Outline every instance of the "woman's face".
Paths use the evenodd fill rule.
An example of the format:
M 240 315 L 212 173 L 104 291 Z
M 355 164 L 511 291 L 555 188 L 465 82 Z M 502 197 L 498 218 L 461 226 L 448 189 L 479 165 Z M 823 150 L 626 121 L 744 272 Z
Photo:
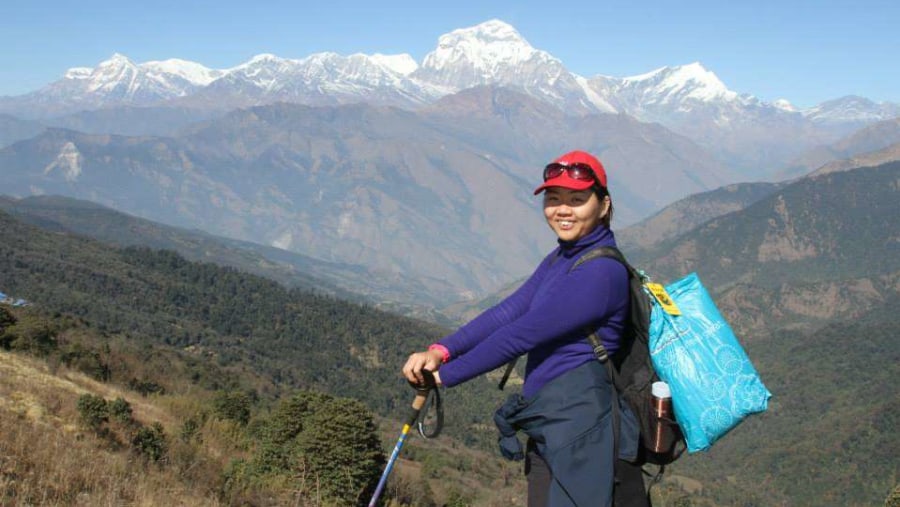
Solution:
M 560 187 L 551 187 L 544 191 L 544 213 L 548 224 L 562 241 L 575 241 L 589 234 L 601 221 L 609 209 L 609 197 L 605 196 L 601 201 L 591 189 L 577 191 Z

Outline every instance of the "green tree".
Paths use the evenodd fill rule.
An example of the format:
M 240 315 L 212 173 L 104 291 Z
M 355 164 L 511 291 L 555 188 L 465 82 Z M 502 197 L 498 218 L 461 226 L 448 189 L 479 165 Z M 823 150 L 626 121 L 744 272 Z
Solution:
M 9 346 L 12 350 L 17 350 L 40 356 L 46 356 L 56 348 L 56 330 L 51 322 L 42 318 L 35 317 L 21 318 L 13 325 L 8 327 L 4 333 L 8 336 Z
M 16 323 L 16 318 L 4 307 L 0 306 L 0 337 L 2 337 L 4 332 L 6 328 Z
M 893 490 L 888 496 L 885 501 L 885 507 L 900 507 L 900 485 L 896 485 Z
M 305 421 L 312 415 L 328 406 L 333 398 L 325 394 L 309 391 L 301 391 L 281 403 L 271 416 L 267 430 L 270 440 L 281 445 L 296 437 L 303 429 Z
M 292 464 L 293 442 L 303 429 L 311 415 L 326 408 L 333 398 L 324 394 L 308 391 L 301 391 L 280 403 L 267 422 L 264 430 L 255 464 L 258 471 L 264 473 L 281 473 L 290 471 Z
M 100 381 L 108 381 L 111 373 L 109 365 L 103 359 L 100 353 L 79 343 L 73 343 L 61 348 L 59 356 L 62 363 L 69 367 L 83 372 Z
M 378 437 L 373 419 L 367 408 L 357 400 L 339 398 L 333 400 L 321 409 L 308 417 L 301 433 L 297 436 L 295 450 L 301 463 L 305 464 L 308 472 L 315 476 L 322 491 L 325 495 L 338 501 L 343 505 L 359 505 L 368 500 L 381 474 L 381 469 L 386 460 Z
M 241 425 L 246 425 L 249 421 L 251 413 L 251 398 L 246 392 L 240 391 L 230 391 L 226 392 L 219 392 L 213 401 L 214 410 L 216 415 L 223 419 L 235 421 Z

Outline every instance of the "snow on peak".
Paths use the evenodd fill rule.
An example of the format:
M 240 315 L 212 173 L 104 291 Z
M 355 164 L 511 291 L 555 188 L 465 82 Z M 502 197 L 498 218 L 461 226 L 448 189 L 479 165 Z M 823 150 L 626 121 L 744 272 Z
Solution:
M 92 72 L 90 78 L 87 82 L 87 91 L 93 93 L 112 93 L 116 90 L 123 88 L 133 91 L 137 83 L 140 72 L 138 67 L 132 63 L 130 59 L 120 53 L 116 53 L 110 58 L 100 63 Z
M 158 74 L 171 74 L 182 78 L 194 85 L 203 86 L 207 85 L 222 75 L 223 71 L 208 68 L 198 63 L 179 59 L 170 59 L 162 61 L 150 61 L 139 65 L 139 67 L 151 73 Z
M 147 103 L 187 95 L 199 88 L 207 85 L 222 75 L 224 71 L 211 69 L 197 63 L 178 59 L 171 59 L 163 61 L 153 61 L 137 64 L 121 53 L 114 53 L 111 57 L 92 68 L 69 68 L 56 88 L 83 100 L 93 101 L 93 105 L 118 102 Z
M 624 78 L 623 82 L 627 87 L 648 86 L 654 89 L 655 94 L 669 96 L 676 95 L 682 98 L 696 99 L 701 101 L 722 100 L 735 100 L 739 94 L 729 90 L 713 72 L 708 70 L 698 61 L 690 64 L 671 67 L 663 67 L 645 74 Z
M 786 99 L 776 99 L 772 104 L 776 108 L 784 111 L 791 112 L 797 112 L 798 110 L 793 104 Z
M 417 63 L 410 54 L 388 55 L 377 53 L 370 57 L 372 61 L 401 75 L 408 75 L 415 71 L 418 67 Z
M 870 121 L 879 121 L 894 118 L 900 115 L 900 105 L 891 103 L 878 103 L 863 97 L 850 95 L 824 102 L 816 106 L 803 111 L 804 116 L 818 122 Z
M 491 20 L 473 27 L 458 29 L 439 37 L 437 48 L 426 55 L 421 66 L 412 77 L 449 90 L 460 90 L 474 86 L 500 84 L 532 89 L 535 94 L 549 96 L 558 102 L 565 94 L 558 87 L 577 88 L 574 78 L 564 67 L 560 61 L 544 51 L 535 49 L 510 25 L 498 20 Z
M 581 111 L 579 103 L 589 110 L 629 112 L 639 118 L 654 121 L 692 111 L 739 111 L 743 108 L 765 106 L 786 113 L 799 113 L 817 119 L 880 118 L 898 114 L 897 104 L 875 104 L 858 97 L 845 97 L 808 109 L 799 110 L 784 98 L 767 105 L 752 96 L 733 92 L 711 71 L 698 62 L 677 66 L 662 67 L 647 73 L 623 78 L 600 75 L 587 79 L 569 72 L 558 58 L 532 46 L 512 25 L 498 19 L 492 19 L 473 26 L 456 29 L 439 37 L 437 47 L 427 54 L 420 65 L 408 54 L 355 54 L 346 57 L 333 52 L 316 53 L 300 59 L 282 58 L 270 53 L 258 54 L 237 66 L 222 70 L 212 69 L 198 63 L 175 58 L 136 64 L 119 52 L 94 67 L 74 67 L 67 70 L 62 81 L 50 88 L 61 97 L 70 96 L 75 100 L 93 99 L 97 104 L 121 102 L 145 103 L 187 96 L 221 79 L 220 87 L 233 87 L 237 95 L 257 87 L 261 98 L 273 94 L 288 99 L 310 95 L 319 98 L 334 94 L 344 97 L 397 97 L 419 103 L 475 86 L 488 85 L 509 86 L 568 110 Z
M 93 71 L 93 68 L 83 67 L 75 67 L 67 70 L 64 76 L 64 79 L 70 79 L 74 80 L 89 79 Z
M 455 30 L 444 36 L 472 37 L 480 39 L 484 41 L 503 41 L 519 43 L 530 46 L 528 43 L 513 26 L 498 19 L 492 19 L 472 27 Z
M 288 60 L 269 53 L 263 53 L 254 56 L 249 60 L 230 70 L 235 70 L 262 65 L 273 64 L 279 65 L 288 62 Z
M 103 67 L 115 67 L 132 66 L 134 65 L 128 57 L 119 53 L 114 53 L 110 58 L 102 62 L 98 66 L 98 68 Z
M 316 62 L 328 62 L 342 59 L 346 58 L 337 53 L 330 51 L 325 51 L 323 52 L 315 53 L 308 56 L 298 61 L 301 63 Z
M 538 52 L 511 26 L 499 20 L 492 20 L 473 27 L 458 29 L 441 36 L 438 41 L 438 47 L 424 58 L 423 67 L 438 70 L 461 63 L 465 63 L 482 72 L 494 73 L 501 67 L 508 67 L 528 61 Z

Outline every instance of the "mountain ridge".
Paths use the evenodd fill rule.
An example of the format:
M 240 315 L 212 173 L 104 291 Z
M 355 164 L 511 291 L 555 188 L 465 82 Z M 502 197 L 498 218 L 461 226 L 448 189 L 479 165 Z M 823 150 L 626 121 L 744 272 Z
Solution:
M 412 102 L 438 98 L 473 86 L 490 85 L 520 85 L 524 90 L 521 77 L 539 77 L 553 89 L 552 81 L 562 79 L 572 91 L 579 89 L 586 93 L 580 98 L 588 109 L 578 112 L 592 112 L 625 113 L 641 118 L 638 103 L 651 104 L 685 102 L 683 99 L 767 104 L 782 110 L 799 112 L 819 122 L 864 121 L 883 120 L 900 114 L 900 104 L 877 103 L 866 98 L 852 95 L 835 98 L 805 109 L 797 109 L 781 100 L 768 104 L 748 94 L 740 94 L 731 90 L 711 71 L 697 61 L 681 65 L 665 66 L 634 76 L 616 77 L 600 74 L 581 76 L 567 70 L 562 62 L 545 51 L 534 48 L 513 26 L 496 18 L 471 27 L 457 29 L 439 37 L 436 48 L 425 56 L 420 65 L 407 52 L 393 55 L 356 53 L 346 56 L 326 51 L 295 59 L 263 53 L 227 69 L 212 69 L 199 63 L 176 58 L 135 64 L 127 56 L 116 53 L 93 68 L 77 67 L 68 69 L 61 80 L 49 85 L 48 94 L 67 81 L 86 84 L 84 92 L 111 91 L 118 98 L 135 98 L 140 87 L 151 88 L 143 100 L 161 99 L 181 97 L 227 76 L 242 75 L 259 88 L 279 89 L 272 77 L 297 74 L 313 77 L 329 66 L 338 71 L 337 75 L 320 75 L 319 82 L 350 82 L 360 77 L 359 70 L 383 70 L 356 82 L 370 83 L 386 79 L 397 87 L 404 77 L 431 84 L 435 90 L 406 90 L 419 95 Z M 522 73 L 522 68 L 532 68 L 537 73 Z M 511 72 L 520 73 L 520 79 L 512 79 Z M 625 89 L 627 98 L 615 96 Z M 125 81 L 133 87 L 120 90 Z M 586 79 L 587 91 L 578 82 Z M 340 73 L 356 67 L 357 72 Z
M 658 122 L 706 147 L 726 162 L 747 171 L 771 172 L 809 148 L 831 141 L 866 124 L 900 115 L 900 104 L 874 102 L 860 97 L 841 97 L 801 111 L 780 100 L 770 104 L 747 94 L 730 91 L 718 77 L 699 62 L 659 68 L 637 76 L 615 78 L 598 74 L 590 78 L 570 72 L 561 60 L 529 44 L 513 26 L 496 19 L 439 36 L 437 47 L 418 64 L 407 54 L 392 55 L 355 53 L 346 57 L 332 52 L 316 53 L 296 60 L 263 53 L 229 69 L 209 69 L 201 64 L 175 59 L 134 64 L 120 53 L 92 68 L 72 68 L 60 80 L 25 95 L 0 98 L 0 110 L 29 119 L 57 116 L 83 110 L 117 106 L 161 106 L 222 110 L 286 101 L 312 105 L 336 105 L 361 102 L 415 109 L 473 86 L 514 87 L 573 116 L 601 113 L 627 114 L 645 122 Z
M 91 200 L 140 217 L 294 251 L 330 262 L 358 263 L 359 258 L 387 279 L 408 278 L 422 282 L 434 302 L 471 298 L 504 283 L 531 268 L 553 243 L 540 218 L 539 201 L 532 192 L 541 171 L 533 161 L 548 161 L 577 144 L 601 155 L 611 175 L 611 190 L 620 200 L 618 220 L 632 220 L 674 198 L 721 185 L 735 176 L 696 145 L 658 125 L 641 123 L 625 115 L 596 115 L 571 118 L 547 108 L 545 104 L 515 90 L 477 88 L 464 91 L 459 99 L 417 112 L 393 107 L 356 104 L 336 107 L 281 104 L 243 109 L 193 126 L 174 137 L 89 135 L 59 128 L 0 150 L 0 164 L 6 169 L 5 193 L 19 197 L 44 193 Z M 490 153 L 478 149 L 487 141 L 496 147 Z M 480 121 L 459 121 L 472 115 Z

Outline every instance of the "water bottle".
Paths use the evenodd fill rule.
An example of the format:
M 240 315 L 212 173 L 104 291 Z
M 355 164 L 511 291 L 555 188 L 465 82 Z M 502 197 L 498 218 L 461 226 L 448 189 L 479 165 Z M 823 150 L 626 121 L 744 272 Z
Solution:
M 653 435 L 651 451 L 660 455 L 666 455 L 673 452 L 680 431 L 675 421 L 670 388 L 665 382 L 658 381 L 651 385 L 651 407 L 652 427 L 656 430 Z

